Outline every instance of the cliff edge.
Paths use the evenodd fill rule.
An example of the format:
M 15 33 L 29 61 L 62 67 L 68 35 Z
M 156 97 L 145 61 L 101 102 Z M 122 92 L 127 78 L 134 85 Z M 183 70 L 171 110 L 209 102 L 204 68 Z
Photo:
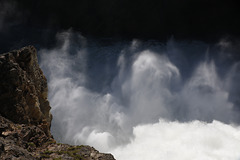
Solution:
M 51 107 L 47 98 L 48 94 L 47 80 L 44 75 L 38 64 L 36 49 L 32 46 L 28 46 L 19 50 L 15 50 L 8 53 L 1 54 L 0 57 L 0 108 L 0 159 L 70 159 L 93 160 L 114 160 L 114 157 L 110 154 L 106 154 L 100 153 L 92 147 L 88 146 L 73 146 L 65 144 L 58 144 L 53 138 L 50 131 L 52 116 L 50 112 Z

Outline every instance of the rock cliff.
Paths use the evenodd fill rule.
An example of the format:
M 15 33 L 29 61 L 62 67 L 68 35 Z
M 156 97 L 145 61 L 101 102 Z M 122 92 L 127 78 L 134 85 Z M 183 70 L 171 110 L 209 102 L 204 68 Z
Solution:
M 37 51 L 32 45 L 18 50 L 16 50 L 0 55 L 0 112 L 0 159 L 67 159 L 106 160 L 114 160 L 114 157 L 110 154 L 106 154 L 100 153 L 92 147 L 88 146 L 73 146 L 65 144 L 58 144 L 53 138 L 50 131 L 52 116 L 50 112 L 51 107 L 47 98 L 48 94 L 47 81 L 42 71 L 39 67 L 37 57 Z
M 49 111 L 50 111 L 50 107 L 47 98 L 48 89 L 47 86 L 47 81 L 40 68 L 38 64 L 36 50 L 33 46 L 28 46 L 30 47 L 25 47 L 19 50 L 15 50 L 0 56 L 0 71 L 1 75 L 0 82 L 0 97 L 1 107 L 0 114 L 5 117 L 16 123 L 22 123 L 29 124 L 38 125 L 48 134 L 51 122 L 52 116 Z

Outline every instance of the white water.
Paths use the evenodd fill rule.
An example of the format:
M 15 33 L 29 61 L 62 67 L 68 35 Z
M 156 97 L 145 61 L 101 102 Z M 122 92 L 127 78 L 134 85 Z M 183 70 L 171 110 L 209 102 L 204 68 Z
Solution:
M 144 42 L 134 41 L 130 44 L 116 44 L 105 46 L 88 46 L 87 40 L 82 36 L 69 32 L 59 33 L 58 38 L 62 43 L 50 50 L 44 49 L 40 50 L 41 67 L 48 78 L 49 90 L 49 98 L 52 108 L 53 119 L 52 126 L 52 133 L 59 141 L 74 144 L 88 144 L 103 152 L 111 152 L 119 160 L 173 159 L 184 160 L 188 159 L 235 160 L 240 160 L 240 129 L 237 124 L 239 124 L 239 114 L 236 110 L 236 104 L 228 99 L 236 81 L 232 78 L 237 76 L 237 64 L 233 64 L 228 74 L 218 75 L 217 68 L 214 60 L 207 58 L 200 59 L 194 58 L 196 62 L 186 68 L 184 63 L 191 63 L 184 59 L 184 51 L 175 46 L 173 40 L 163 46 L 157 44 L 140 49 Z M 189 74 L 182 75 L 184 71 Z M 172 61 L 178 64 L 179 68 Z M 189 52 L 185 55 L 190 56 Z
M 118 158 L 122 160 L 127 159 L 131 159 L 144 160 L 148 159 L 155 160 L 163 159 L 172 160 L 179 160 L 177 159 L 186 160 L 228 160 L 239 159 L 240 154 L 239 149 L 240 134 L 239 127 L 234 127 L 222 123 L 217 121 L 213 121 L 212 123 L 206 123 L 198 121 L 188 122 L 190 123 L 168 122 L 161 120 L 160 119 L 159 123 L 144 125 L 135 127 L 133 133 L 135 137 L 130 143 L 125 146 L 118 148 L 111 152 Z

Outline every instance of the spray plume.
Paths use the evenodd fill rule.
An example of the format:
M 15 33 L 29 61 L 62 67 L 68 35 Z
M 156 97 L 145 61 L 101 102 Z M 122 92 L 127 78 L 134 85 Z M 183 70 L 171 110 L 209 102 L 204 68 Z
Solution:
M 131 42 L 99 45 L 101 43 L 94 42 L 88 43 L 86 39 L 79 34 L 69 31 L 57 34 L 59 42 L 58 47 L 51 49 L 41 49 L 40 54 L 41 66 L 48 78 L 50 91 L 49 96 L 52 108 L 53 119 L 51 131 L 58 141 L 74 144 L 86 144 L 91 145 L 102 151 L 112 152 L 117 159 L 219 159 L 237 160 L 240 156 L 239 148 L 240 142 L 239 115 L 236 101 L 232 101 L 229 95 L 239 97 L 232 91 L 236 80 L 237 64 L 229 65 L 230 72 L 219 76 L 218 69 L 214 58 L 202 58 L 191 56 L 194 64 L 186 63 L 190 54 L 185 48 L 195 48 L 187 44 L 181 48 L 177 42 L 170 41 L 166 44 L 142 42 L 135 40 Z M 205 44 L 195 45 L 204 48 Z

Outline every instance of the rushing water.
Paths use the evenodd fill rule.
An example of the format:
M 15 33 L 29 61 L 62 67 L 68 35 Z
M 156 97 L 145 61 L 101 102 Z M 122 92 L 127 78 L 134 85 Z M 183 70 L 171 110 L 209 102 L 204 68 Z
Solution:
M 166 43 L 162 43 L 154 41 L 143 41 L 137 40 L 116 42 L 109 40 L 89 40 L 76 33 L 64 32 L 57 35 L 59 42 L 54 49 L 40 49 L 40 65 L 47 77 L 49 88 L 49 98 L 52 108 L 53 119 L 51 132 L 58 141 L 73 144 L 88 144 L 103 152 L 111 152 L 119 160 L 133 159 L 140 160 L 150 159 L 155 160 L 163 159 L 176 160 L 198 159 L 211 160 L 218 159 L 240 160 L 240 112 L 239 99 L 240 88 L 239 84 L 240 78 L 240 64 L 236 58 L 236 52 L 230 42 L 222 40 L 215 44 L 207 44 L 200 42 L 177 42 L 171 39 Z

